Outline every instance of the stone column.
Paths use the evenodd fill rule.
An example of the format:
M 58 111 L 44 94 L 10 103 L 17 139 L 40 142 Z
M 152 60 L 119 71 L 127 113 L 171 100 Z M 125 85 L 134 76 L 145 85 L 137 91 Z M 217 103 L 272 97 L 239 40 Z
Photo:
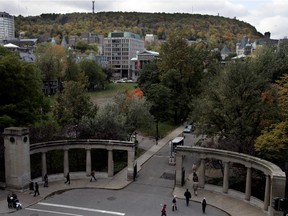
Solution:
M 245 200 L 249 201 L 251 196 L 251 178 L 252 180 L 251 175 L 252 172 L 251 167 L 247 167 L 246 181 L 245 194 Z
M 129 181 L 133 180 L 134 169 L 135 161 L 135 150 L 133 147 L 133 150 L 128 150 L 127 165 L 127 180 Z
M 44 180 L 45 173 L 46 175 L 47 173 L 47 169 L 46 156 L 46 152 L 42 152 L 41 155 L 42 170 L 42 180 Z
M 199 168 L 198 167 L 199 173 L 199 186 L 200 188 L 204 188 L 205 186 L 205 158 L 201 158 L 201 160 Z
M 177 186 L 181 186 L 182 180 L 182 171 L 183 163 L 183 159 L 182 155 L 180 151 L 178 151 L 176 155 L 176 184 Z
M 264 203 L 264 207 L 263 207 L 266 212 L 268 209 L 268 207 L 270 203 L 270 177 L 267 173 L 266 175 L 266 179 L 265 188 Z
M 229 185 L 229 162 L 223 162 L 224 164 L 224 171 L 223 186 L 223 193 L 228 193 Z
M 92 170 L 91 167 L 91 151 L 90 147 L 89 150 L 87 147 L 86 152 L 86 175 L 89 176 L 90 176 Z
M 69 171 L 69 156 L 68 149 L 64 149 L 64 176 L 65 178 L 68 173 Z
M 113 154 L 113 150 L 108 150 L 108 177 L 113 177 L 114 173 L 114 167 Z
M 28 186 L 31 180 L 30 159 L 30 149 L 29 132 L 28 128 L 10 127 L 5 129 L 3 135 L 4 139 L 5 155 L 5 181 L 7 189 L 11 189 L 22 190 L 29 187 Z

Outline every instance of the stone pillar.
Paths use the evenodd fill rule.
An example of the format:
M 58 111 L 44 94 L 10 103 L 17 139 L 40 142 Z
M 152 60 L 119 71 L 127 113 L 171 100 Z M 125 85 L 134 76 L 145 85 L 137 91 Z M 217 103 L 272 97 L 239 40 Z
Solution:
M 286 179 L 284 171 L 283 174 L 278 176 L 271 176 L 270 181 L 270 202 L 269 215 L 279 215 L 279 212 L 275 211 L 271 206 L 272 206 L 273 198 L 280 197 L 285 197 L 285 191 Z
M 42 169 L 42 180 L 44 180 L 45 173 L 46 175 L 47 173 L 47 169 L 46 156 L 46 152 L 42 152 L 41 155 Z
M 246 181 L 245 194 L 245 200 L 249 201 L 251 196 L 251 178 L 252 180 L 251 175 L 252 172 L 251 167 L 247 167 Z
M 68 149 L 64 149 L 64 176 L 65 178 L 68 173 L 69 171 L 69 154 Z
M 113 154 L 113 150 L 108 150 L 108 177 L 113 177 L 114 173 L 114 167 Z
M 89 148 L 90 149 L 86 149 L 86 175 L 89 176 L 90 176 L 92 170 L 91 169 L 91 149 Z
M 183 158 L 181 152 L 177 152 L 176 155 L 176 183 L 175 183 L 177 186 L 181 186 L 182 180 L 182 172 L 183 162 Z
M 3 135 L 4 136 L 5 156 L 5 177 L 6 187 L 9 189 L 24 190 L 22 189 L 27 188 L 31 180 L 30 157 L 30 151 L 29 130 L 26 128 L 10 127 L 5 129 Z
M 229 162 L 223 162 L 224 164 L 224 171 L 223 186 L 223 193 L 228 193 L 229 185 Z
M 268 207 L 270 203 L 270 177 L 267 173 L 266 175 L 266 179 L 265 188 L 264 203 L 264 207 L 263 207 L 266 212 L 268 209 Z
M 135 160 L 135 150 L 133 147 L 133 150 L 129 150 L 128 152 L 127 163 L 127 179 L 128 181 L 132 181 L 133 179 L 134 170 Z
M 201 160 L 199 168 L 198 167 L 199 173 L 199 186 L 200 188 L 204 188 L 205 184 L 205 158 L 201 158 Z

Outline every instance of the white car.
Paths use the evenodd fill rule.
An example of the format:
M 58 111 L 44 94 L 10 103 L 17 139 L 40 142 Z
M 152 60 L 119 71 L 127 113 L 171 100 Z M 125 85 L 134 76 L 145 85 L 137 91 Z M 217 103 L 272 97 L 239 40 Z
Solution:
M 192 129 L 192 125 L 190 124 L 188 125 L 186 125 L 183 131 L 185 133 L 191 133 Z

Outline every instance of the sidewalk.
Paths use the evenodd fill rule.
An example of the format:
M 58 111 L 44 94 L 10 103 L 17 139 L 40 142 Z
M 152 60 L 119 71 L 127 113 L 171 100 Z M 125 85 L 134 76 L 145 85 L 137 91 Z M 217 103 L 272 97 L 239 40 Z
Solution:
M 35 197 L 27 191 L 20 193 L 16 193 L 21 203 L 23 208 L 25 208 L 38 202 L 55 193 L 78 188 L 90 188 L 113 189 L 122 189 L 132 182 L 127 180 L 127 169 L 124 169 L 112 178 L 96 176 L 98 181 L 94 182 L 90 182 L 90 177 L 75 179 L 71 178 L 71 184 L 69 185 L 64 184 L 65 179 L 63 177 L 63 181 L 49 181 L 49 187 L 45 188 L 41 185 L 39 189 L 41 195 Z M 198 196 L 192 196 L 192 201 L 200 202 L 203 197 L 207 199 L 207 204 L 221 209 L 234 216 L 268 216 L 260 208 L 254 207 L 247 203 L 241 200 L 232 198 L 219 193 L 202 190 L 198 190 Z M 150 142 L 146 144 L 147 151 L 137 159 L 137 170 L 140 171 L 143 164 L 148 160 L 171 140 L 183 132 L 183 127 L 181 126 L 173 131 L 167 136 L 159 141 L 157 146 L 153 140 L 147 140 Z M 0 214 L 8 213 L 14 211 L 13 209 L 8 209 L 6 198 L 9 191 L 0 191 Z M 184 199 L 184 192 L 187 187 L 174 187 L 174 193 L 179 199 Z

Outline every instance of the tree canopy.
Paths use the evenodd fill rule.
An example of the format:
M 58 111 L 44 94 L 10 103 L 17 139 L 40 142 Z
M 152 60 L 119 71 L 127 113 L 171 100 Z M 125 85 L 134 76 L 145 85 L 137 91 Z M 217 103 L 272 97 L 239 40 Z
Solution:
M 260 134 L 261 128 L 261 122 L 268 118 L 272 108 L 262 99 L 262 94 L 269 89 L 269 83 L 266 78 L 254 72 L 249 65 L 241 62 L 228 65 L 211 79 L 207 83 L 204 79 L 202 93 L 191 103 L 194 108 L 193 113 L 191 113 L 192 118 L 197 124 L 198 132 L 210 136 L 219 138 L 219 141 L 225 140 L 223 148 L 234 150 L 241 152 L 250 153 L 253 151 L 253 140 Z M 229 143 L 226 142 L 230 139 Z
M 42 90 L 42 84 L 40 72 L 35 65 L 29 63 L 21 62 L 16 54 L 8 51 L 0 45 L 0 79 L 1 83 L 0 88 L 0 122 L 1 132 L 5 127 L 12 126 L 24 126 L 31 125 L 44 118 L 50 108 L 48 102 L 44 96 Z

